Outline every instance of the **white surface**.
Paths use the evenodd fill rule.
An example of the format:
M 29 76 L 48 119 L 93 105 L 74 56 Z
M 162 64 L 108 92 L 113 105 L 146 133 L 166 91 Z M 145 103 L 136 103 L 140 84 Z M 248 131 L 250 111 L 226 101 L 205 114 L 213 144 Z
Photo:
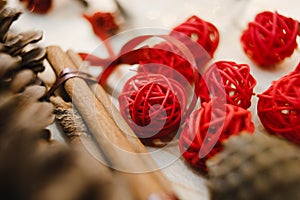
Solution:
M 299 50 L 296 50 L 292 56 L 276 67 L 272 70 L 264 70 L 256 66 L 248 58 L 242 50 L 239 40 L 242 31 L 246 26 L 248 21 L 252 20 L 256 13 L 265 10 L 277 11 L 281 14 L 292 17 L 296 19 L 300 19 L 299 5 L 299 0 L 288 0 L 284 1 L 280 0 L 248 0 L 156 0 L 119 0 L 130 16 L 122 28 L 124 31 L 136 28 L 140 28 L 151 27 L 169 29 L 180 23 L 193 14 L 195 14 L 201 18 L 214 23 L 220 31 L 220 43 L 213 60 L 231 60 L 241 63 L 248 63 L 251 67 L 251 71 L 253 75 L 257 80 L 257 85 L 255 89 L 255 93 L 259 93 L 265 90 L 270 85 L 271 81 L 275 80 L 294 69 L 299 60 Z M 65 49 L 72 49 L 77 51 L 92 52 L 100 43 L 99 39 L 95 36 L 89 24 L 82 16 L 84 9 L 79 6 L 74 0 L 54 0 L 56 4 L 54 9 L 48 15 L 37 15 L 25 12 L 14 26 L 18 30 L 38 29 L 44 31 L 44 38 L 41 45 L 59 45 Z M 189 168 L 183 160 L 180 159 L 163 169 L 166 175 L 173 183 L 181 198 L 190 200 L 197 199 L 208 199 L 208 191 L 205 185 L 205 180 L 199 175 Z M 94 6 L 91 10 L 108 11 L 112 11 L 116 8 L 109 0 L 90 0 Z M 253 120 L 258 129 L 262 129 L 256 114 L 256 105 L 257 99 L 254 95 L 251 109 L 253 116 Z M 17 0 L 11 0 L 8 4 L 15 5 L 20 5 Z M 165 156 L 175 156 L 171 153 L 165 152 Z M 54 134 L 57 128 L 52 127 Z M 156 158 L 159 164 L 161 158 Z

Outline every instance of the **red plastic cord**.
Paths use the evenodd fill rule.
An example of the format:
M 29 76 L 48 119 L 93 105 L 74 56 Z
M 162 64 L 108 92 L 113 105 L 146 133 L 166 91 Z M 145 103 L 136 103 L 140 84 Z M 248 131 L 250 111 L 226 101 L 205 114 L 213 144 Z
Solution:
M 213 97 L 222 97 L 226 98 L 228 104 L 232 104 L 246 109 L 251 106 L 251 99 L 253 94 L 253 90 L 256 84 L 256 80 L 254 78 L 250 73 L 250 67 L 246 64 L 238 64 L 234 62 L 226 61 L 218 61 L 210 66 L 208 70 L 204 74 L 201 79 L 199 88 L 200 90 L 199 95 L 202 102 L 207 102 Z
M 135 132 L 139 138 L 145 139 L 152 138 L 159 138 L 169 134 L 177 130 L 181 124 L 181 120 L 187 109 L 187 95 L 185 89 L 175 80 L 166 78 L 165 76 L 156 74 L 139 73 L 127 81 L 124 86 L 122 92 L 119 97 L 120 109 L 122 115 L 127 122 Z
M 225 104 L 218 99 L 212 99 L 211 101 L 203 103 L 201 108 L 193 112 L 188 119 L 182 131 L 179 142 L 179 147 L 185 159 L 194 167 L 201 170 L 203 172 L 207 172 L 206 161 L 217 153 L 221 151 L 222 147 L 221 143 L 232 135 L 237 135 L 241 133 L 241 131 L 246 131 L 253 134 L 254 129 L 254 125 L 251 120 L 251 113 L 243 108 L 229 104 Z
M 273 82 L 271 86 L 266 91 L 259 95 L 258 94 L 259 99 L 257 107 L 258 111 L 258 115 L 263 125 L 268 131 L 270 133 L 289 140 L 294 143 L 300 145 L 300 75 L 299 71 L 300 63 L 295 71 L 283 77 L 278 80 Z
M 245 52 L 252 60 L 260 65 L 265 66 L 273 65 L 281 61 L 285 58 L 291 56 L 297 46 L 296 36 L 297 37 L 299 23 L 295 20 L 281 15 L 276 12 L 274 13 L 266 11 L 256 15 L 254 22 L 250 22 L 247 29 L 243 33 L 241 37 L 241 41 L 243 48 Z

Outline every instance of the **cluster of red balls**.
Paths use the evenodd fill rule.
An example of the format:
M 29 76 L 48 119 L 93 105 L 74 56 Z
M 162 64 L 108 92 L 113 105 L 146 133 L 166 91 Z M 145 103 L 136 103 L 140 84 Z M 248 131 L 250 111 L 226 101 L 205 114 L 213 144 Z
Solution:
M 222 142 L 232 135 L 240 134 L 243 130 L 253 134 L 254 126 L 251 120 L 251 113 L 247 110 L 251 105 L 251 99 L 254 94 L 253 90 L 256 84 L 256 79 L 251 75 L 249 65 L 236 63 L 231 61 L 219 61 L 212 64 L 207 70 L 203 72 L 204 67 L 209 60 L 209 56 L 213 56 L 219 42 L 219 33 L 214 25 L 195 16 L 191 16 L 188 20 L 171 30 L 170 36 L 174 38 L 188 49 L 193 56 L 195 63 L 188 60 L 184 50 L 180 49 L 177 45 L 169 41 L 160 43 L 152 47 L 135 48 L 140 42 L 149 39 L 148 35 L 135 38 L 124 45 L 117 59 L 108 66 L 99 77 L 99 83 L 103 84 L 115 68 L 121 64 L 139 64 L 138 73 L 126 82 L 119 97 L 120 111 L 127 122 L 141 140 L 148 139 L 162 138 L 180 130 L 179 146 L 184 158 L 193 166 L 206 173 L 206 160 L 222 150 Z M 248 56 L 261 66 L 268 66 L 281 61 L 291 55 L 297 45 L 295 31 L 298 27 L 294 20 L 285 17 L 276 13 L 264 12 L 257 15 L 254 22 L 249 23 L 248 29 L 243 32 L 241 39 L 242 46 Z M 259 95 L 258 113 L 264 126 L 270 131 L 282 136 L 287 133 L 287 124 L 296 121 L 296 111 L 288 108 L 286 99 L 282 97 L 282 102 L 278 103 L 278 108 L 282 109 L 282 103 L 286 100 L 284 110 L 274 109 L 274 103 L 266 93 Z M 193 85 L 196 98 L 200 98 L 202 103 L 200 108 L 192 112 L 195 105 L 195 101 L 189 106 L 189 94 L 186 90 L 188 84 Z M 280 86 L 272 87 L 272 91 L 282 88 L 286 85 L 280 82 Z M 274 124 L 278 116 L 282 123 Z M 195 50 L 199 46 L 207 52 Z M 294 77 L 288 76 L 293 81 L 297 76 L 294 72 Z M 289 103 L 291 108 L 296 104 Z M 296 130 L 294 126 L 288 130 Z M 102 59 L 98 63 L 105 63 Z M 274 97 L 272 92 L 272 97 L 275 102 Z
M 201 108 L 193 112 L 186 122 L 181 133 L 179 145 L 183 157 L 194 167 L 198 168 L 203 172 L 207 172 L 206 161 L 207 160 L 222 150 L 222 143 L 232 135 L 240 134 L 243 131 L 250 133 L 254 132 L 254 126 L 251 120 L 251 112 L 245 109 L 250 107 L 251 103 L 251 99 L 256 81 L 250 73 L 250 67 L 245 64 L 238 64 L 234 62 L 224 61 L 219 61 L 210 66 L 208 69 L 203 75 L 200 81 L 199 93 L 202 103 Z
M 119 57 L 114 60 L 102 73 L 99 77 L 99 83 L 104 84 L 108 77 L 116 67 L 121 64 L 139 64 L 137 74 L 131 78 L 124 84 L 123 89 L 119 97 L 120 111 L 124 118 L 130 126 L 142 140 L 165 137 L 177 131 L 192 111 L 196 103 L 197 99 L 196 94 L 192 99 L 188 99 L 191 93 L 198 93 L 199 69 L 203 68 L 205 62 L 209 61 L 209 55 L 212 55 L 216 49 L 216 46 L 219 40 L 219 34 L 216 28 L 211 24 L 195 16 L 193 16 L 173 30 L 168 37 L 162 36 L 166 41 L 158 44 L 152 47 L 146 47 L 135 49 L 138 44 L 150 37 L 148 36 L 143 36 L 135 38 L 124 45 L 120 52 Z M 192 33 L 197 34 L 197 40 L 191 40 Z M 187 54 L 194 56 L 193 60 L 187 60 Z M 181 50 L 182 44 L 187 49 Z M 213 43 L 211 34 L 214 35 Z M 203 49 L 202 44 L 208 49 Z
M 248 28 L 243 33 L 241 39 L 242 45 L 247 55 L 255 62 L 261 66 L 271 66 L 281 62 L 286 58 L 292 55 L 297 45 L 297 35 L 299 35 L 299 23 L 297 20 L 281 15 L 276 12 L 270 12 L 267 11 L 257 14 L 254 21 L 249 23 Z M 257 106 L 258 115 L 262 124 L 269 133 L 286 139 L 298 145 L 300 144 L 300 100 L 299 102 L 300 95 L 299 91 L 300 85 L 300 63 L 294 71 L 278 80 L 273 82 L 269 88 L 261 94 L 258 95 L 259 100 Z
M 254 125 L 251 120 L 251 114 L 249 111 L 237 106 L 230 104 L 226 104 L 224 100 L 215 98 L 207 102 L 203 103 L 200 109 L 193 112 L 187 120 L 180 137 L 179 146 L 183 156 L 191 165 L 205 172 L 207 171 L 206 165 L 206 161 L 213 156 L 222 150 L 222 142 L 230 137 L 230 136 L 240 134 L 242 130 L 253 134 L 254 129 Z
M 190 164 L 203 172 L 206 172 L 206 160 L 213 156 L 222 150 L 222 143 L 233 135 L 239 134 L 243 131 L 254 133 L 254 126 L 251 120 L 251 113 L 247 110 L 251 105 L 251 100 L 256 81 L 251 74 L 249 65 L 236 63 L 231 61 L 219 61 L 214 63 L 204 72 L 204 67 L 216 51 L 219 41 L 219 32 L 213 24 L 203 20 L 196 16 L 192 16 L 183 23 L 174 28 L 168 36 L 161 37 L 167 40 L 152 47 L 146 46 L 136 49 L 137 45 L 153 36 L 142 36 L 134 38 L 125 44 L 117 57 L 110 58 L 106 60 L 80 54 L 95 64 L 106 65 L 99 77 L 99 83 L 104 84 L 114 69 L 121 64 L 139 65 L 136 75 L 127 80 L 119 97 L 120 111 L 124 118 L 141 140 L 163 138 L 180 130 L 179 147 L 183 156 Z M 242 33 L 241 44 L 246 54 L 255 62 L 261 66 L 268 66 L 276 64 L 292 54 L 297 45 L 296 39 L 299 25 L 297 21 L 272 12 L 262 12 L 256 16 L 254 22 L 250 22 L 247 29 Z M 276 82 L 265 92 L 259 95 L 258 114 L 263 124 L 269 132 L 287 138 L 296 143 L 300 143 L 299 112 L 299 89 L 300 76 L 297 70 Z M 200 109 L 194 110 L 198 97 L 201 101 Z M 110 23 L 108 27 L 112 27 L 112 32 L 117 29 Z M 189 59 L 187 55 L 192 55 L 193 60 Z M 187 90 L 191 85 L 193 90 Z M 89 21 L 93 19 L 86 17 Z M 94 30 L 98 28 L 93 26 Z M 188 98 L 192 94 L 192 98 Z
M 237 134 L 244 130 L 250 133 L 254 132 L 254 127 L 251 121 L 251 115 L 249 111 L 245 110 L 251 106 L 251 98 L 256 81 L 251 75 L 249 66 L 245 64 L 237 64 L 233 62 L 220 61 L 213 64 L 203 75 L 200 81 L 199 92 L 199 96 L 203 103 L 200 109 L 193 112 L 183 128 L 180 138 L 180 149 L 185 159 L 193 166 L 206 172 L 206 160 L 218 153 L 222 148 L 221 143 L 232 135 Z M 273 65 L 282 61 L 287 57 L 291 56 L 297 46 L 296 36 L 297 38 L 299 24 L 296 20 L 282 16 L 277 13 L 267 12 L 262 12 L 257 15 L 254 22 L 250 22 L 248 28 L 242 33 L 241 42 L 245 53 L 255 62 L 261 66 L 265 67 Z M 300 143 L 300 94 L 299 90 L 300 86 L 300 63 L 295 71 L 274 82 L 271 87 L 262 94 L 258 95 L 259 99 L 257 107 L 259 117 L 263 125 L 270 133 L 289 140 L 299 145 Z M 216 104 L 216 101 L 220 101 L 220 97 L 224 97 L 223 103 Z M 220 105 L 224 105 L 220 110 Z
M 272 83 L 272 85 L 265 91 L 262 94 L 258 95 L 259 99 L 257 107 L 259 117 L 261 122 L 270 134 L 276 135 L 282 138 L 284 138 L 300 146 L 300 62 L 296 69 L 289 74 Z

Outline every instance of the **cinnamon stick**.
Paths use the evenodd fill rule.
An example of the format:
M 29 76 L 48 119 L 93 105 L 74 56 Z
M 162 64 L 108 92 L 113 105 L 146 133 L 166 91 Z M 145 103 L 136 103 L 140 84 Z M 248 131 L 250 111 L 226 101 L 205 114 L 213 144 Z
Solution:
M 135 186 L 135 190 L 142 199 L 147 199 L 152 196 L 160 196 L 162 200 L 170 197 L 173 193 L 170 189 L 166 190 L 157 179 L 153 176 L 152 172 L 146 173 L 141 172 L 148 172 L 149 168 L 142 158 L 131 146 L 127 139 L 116 124 L 116 122 L 112 119 L 102 103 L 97 99 L 84 80 L 77 78 L 67 80 L 64 86 L 66 91 L 83 118 L 87 126 L 97 141 L 103 152 L 109 159 L 113 168 L 126 172 L 131 172 L 128 181 Z M 62 50 L 62 49 L 56 46 L 47 47 L 47 56 L 49 62 L 55 71 L 57 75 L 61 73 L 64 68 L 71 68 L 76 69 L 76 67 L 66 54 Z M 134 172 L 139 172 L 138 174 L 134 174 L 134 179 L 132 176 Z
M 153 174 L 158 180 L 165 189 L 169 189 L 171 184 L 166 178 L 160 170 L 157 170 L 157 166 L 153 158 L 149 154 L 145 147 L 129 126 L 120 113 L 116 107 L 112 102 L 110 98 L 102 86 L 96 83 L 88 84 L 91 90 L 95 95 L 98 100 L 102 103 L 112 119 L 116 122 L 116 124 L 120 130 L 127 139 L 132 147 L 137 153 L 141 153 L 142 155 L 141 157 L 150 169 L 154 170 Z M 67 50 L 67 54 L 78 70 L 79 70 L 83 63 L 83 62 L 79 55 L 71 50 Z
M 130 200 L 134 198 L 130 188 L 124 178 L 112 172 L 112 170 L 98 160 L 104 160 L 103 156 L 97 149 L 91 138 L 85 125 L 79 114 L 70 102 L 66 102 L 60 97 L 51 97 L 50 100 L 55 107 L 55 112 L 56 118 L 62 128 L 67 139 L 73 148 L 78 153 L 77 159 L 78 165 L 83 169 L 89 172 L 89 174 L 93 176 L 93 179 L 97 179 L 101 181 L 105 186 L 104 190 L 102 187 L 102 192 L 106 192 L 102 196 L 108 199 L 117 200 L 122 199 L 126 200 Z M 87 150 L 86 146 L 89 146 L 89 150 L 93 149 L 92 153 Z M 138 196 L 134 197 L 138 199 Z

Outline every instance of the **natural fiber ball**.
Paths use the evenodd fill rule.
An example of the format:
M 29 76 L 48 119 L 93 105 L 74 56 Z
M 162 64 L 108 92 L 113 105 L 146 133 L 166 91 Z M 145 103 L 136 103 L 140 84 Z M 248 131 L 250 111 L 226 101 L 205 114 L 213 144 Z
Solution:
M 203 172 L 207 172 L 206 164 L 206 160 L 210 158 L 221 151 L 222 147 L 221 143 L 233 135 L 238 135 L 242 130 L 252 133 L 254 130 L 254 125 L 251 120 L 251 113 L 243 108 L 229 104 L 224 104 L 217 99 L 212 99 L 211 101 L 203 103 L 201 108 L 192 113 L 186 122 L 181 134 L 179 144 L 180 150 L 184 157 L 193 167 L 197 168 Z
M 266 11 L 256 15 L 255 20 L 249 23 L 248 27 L 243 33 L 241 37 L 242 46 L 246 54 L 255 62 L 260 65 L 265 66 L 273 65 L 281 61 L 287 57 L 291 56 L 297 46 L 297 42 L 296 39 L 298 31 L 298 22 L 291 18 L 286 17 L 277 13 L 278 12 L 273 13 L 273 12 Z
M 121 113 L 126 121 L 135 132 L 138 137 L 146 139 L 149 138 L 159 138 L 167 135 L 177 130 L 181 124 L 182 117 L 186 110 L 187 100 L 187 96 L 184 88 L 175 80 L 166 78 L 165 76 L 157 74 L 139 73 L 127 81 L 124 86 L 122 92 L 119 97 L 120 109 Z
M 234 62 L 226 61 L 220 61 L 211 65 L 205 73 L 200 81 L 199 92 L 200 97 L 202 102 L 207 102 L 213 97 L 222 97 L 226 98 L 227 103 L 242 107 L 246 109 L 251 106 L 251 99 L 253 94 L 253 90 L 256 84 L 256 80 L 254 78 L 250 73 L 250 67 L 246 64 L 238 64 Z
M 300 72 L 294 72 L 290 74 L 283 77 L 278 80 L 273 82 L 271 86 L 264 92 L 262 94 L 258 95 L 259 99 L 257 107 L 259 117 L 261 122 L 266 129 L 270 133 L 289 140 L 296 144 L 300 144 Z
M 205 49 L 212 58 L 214 56 L 213 55 L 219 43 L 219 32 L 218 30 L 213 24 L 203 20 L 196 16 L 191 16 L 193 17 L 188 18 L 185 22 L 174 28 L 170 34 L 172 36 L 173 36 L 178 39 L 182 39 L 185 43 L 186 40 L 186 45 L 189 46 L 189 41 L 187 41 L 185 37 L 181 37 L 181 33 L 195 41 Z

